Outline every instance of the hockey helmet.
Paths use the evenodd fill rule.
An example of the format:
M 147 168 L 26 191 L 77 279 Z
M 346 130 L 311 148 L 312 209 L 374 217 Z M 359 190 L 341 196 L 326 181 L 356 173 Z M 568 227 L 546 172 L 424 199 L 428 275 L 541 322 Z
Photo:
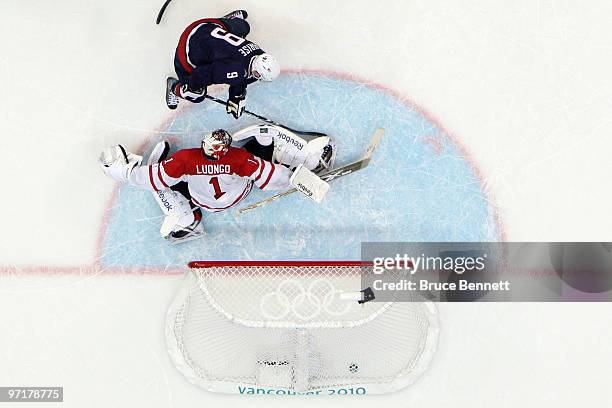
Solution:
M 227 153 L 232 142 L 232 138 L 230 134 L 223 129 L 218 129 L 206 134 L 202 140 L 201 146 L 203 151 L 206 156 L 217 160 L 223 157 Z
M 280 73 L 280 67 L 278 62 L 276 58 L 269 54 L 265 53 L 254 57 L 252 64 L 251 71 L 252 74 L 256 79 L 266 81 L 272 81 L 277 78 Z

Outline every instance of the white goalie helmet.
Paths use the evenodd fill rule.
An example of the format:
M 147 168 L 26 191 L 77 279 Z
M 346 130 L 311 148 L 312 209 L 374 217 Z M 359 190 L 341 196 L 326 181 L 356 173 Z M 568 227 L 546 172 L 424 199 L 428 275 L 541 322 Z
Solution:
M 265 53 L 254 57 L 252 64 L 251 72 L 254 77 L 259 80 L 268 81 L 272 81 L 277 78 L 280 73 L 280 66 L 276 58 L 269 54 Z
M 207 134 L 206 134 L 202 140 L 201 146 L 205 155 L 218 160 L 219 159 L 226 155 L 232 142 L 232 138 L 230 134 L 223 129 L 217 129 Z

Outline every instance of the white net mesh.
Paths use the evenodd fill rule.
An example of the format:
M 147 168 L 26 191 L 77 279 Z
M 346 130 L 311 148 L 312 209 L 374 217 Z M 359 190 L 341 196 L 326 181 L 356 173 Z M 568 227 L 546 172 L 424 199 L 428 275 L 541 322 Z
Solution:
M 432 305 L 419 302 L 370 302 L 359 304 L 354 298 L 360 291 L 360 267 L 356 265 L 290 264 L 279 265 L 221 265 L 192 269 L 169 311 L 167 329 L 169 351 L 178 368 L 189 380 L 210 390 L 224 392 L 241 392 L 247 387 L 268 390 L 278 389 L 302 392 L 358 386 L 365 393 L 389 392 L 410 384 L 424 370 L 434 351 L 438 332 L 437 320 Z

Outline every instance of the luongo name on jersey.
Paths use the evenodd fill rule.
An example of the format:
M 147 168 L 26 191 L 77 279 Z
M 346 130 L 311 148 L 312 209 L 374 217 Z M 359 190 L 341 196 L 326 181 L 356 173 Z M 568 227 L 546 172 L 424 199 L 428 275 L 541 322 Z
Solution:
M 230 147 L 228 153 L 219 160 L 210 160 L 203 153 L 201 148 L 184 149 L 178 151 L 168 159 L 157 164 L 135 168 L 130 177 L 131 184 L 150 190 L 159 191 L 183 181 L 187 182 L 190 195 L 194 204 L 208 211 L 221 211 L 231 207 L 247 196 L 254 184 L 265 190 L 276 190 L 289 188 L 289 182 L 292 172 L 285 167 L 263 160 L 240 148 Z

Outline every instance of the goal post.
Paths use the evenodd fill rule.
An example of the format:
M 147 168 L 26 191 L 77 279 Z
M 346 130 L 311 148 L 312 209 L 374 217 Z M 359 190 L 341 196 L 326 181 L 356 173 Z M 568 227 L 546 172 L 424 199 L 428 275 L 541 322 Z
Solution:
M 324 395 L 377 394 L 395 391 L 413 383 L 426 368 L 435 351 L 439 329 L 435 306 L 428 302 L 386 302 L 364 301 L 360 275 L 372 265 L 358 261 L 196 261 L 189 263 L 189 271 L 168 311 L 166 328 L 167 346 L 172 360 L 178 369 L 189 381 L 210 391 L 245 394 L 309 394 Z

